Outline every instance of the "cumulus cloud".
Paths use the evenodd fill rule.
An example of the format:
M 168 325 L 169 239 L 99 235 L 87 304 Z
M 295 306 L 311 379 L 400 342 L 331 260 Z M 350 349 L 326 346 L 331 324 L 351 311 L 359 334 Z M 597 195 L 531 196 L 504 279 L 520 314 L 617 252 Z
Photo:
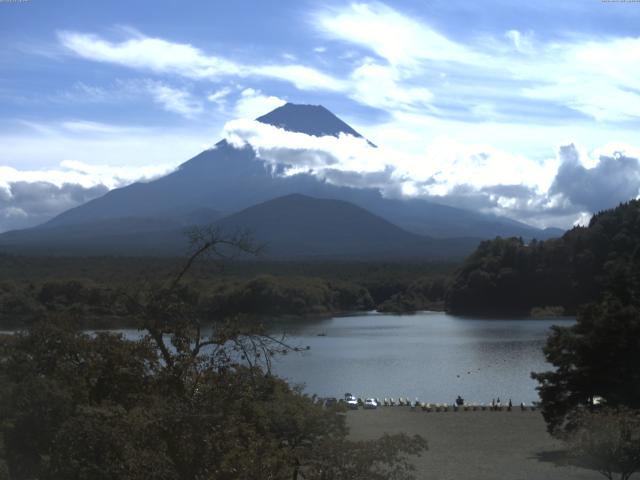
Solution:
M 20 181 L 9 184 L 6 188 L 0 188 L 0 232 L 15 229 L 27 228 L 41 223 L 64 211 L 103 195 L 109 190 L 105 185 L 97 185 L 90 187 L 86 187 L 76 184 L 65 183 L 61 185 L 57 185 L 44 181 L 28 182 Z
M 150 165 L 142 166 L 122 166 L 89 164 L 81 161 L 66 160 L 61 162 L 59 166 L 55 168 L 36 170 L 22 170 L 5 166 L 0 166 L 0 190 L 11 191 L 11 185 L 19 183 L 40 183 L 44 182 L 59 187 L 66 184 L 75 184 L 87 188 L 102 185 L 110 189 L 122 186 L 137 180 L 151 180 L 169 172 L 171 168 L 163 165 L 159 166 Z
M 585 209 L 591 212 L 595 212 L 606 206 L 612 206 L 636 197 L 640 194 L 640 163 L 638 158 L 629 157 L 622 152 L 615 152 L 611 155 L 601 155 L 598 161 L 593 167 L 589 168 L 582 164 L 580 153 L 574 145 L 567 145 L 560 148 L 559 154 L 562 162 L 549 192 L 552 195 L 561 195 L 574 205 Z
M 403 180 L 418 184 L 430 194 L 435 195 L 449 191 L 455 185 L 472 184 L 478 187 L 500 184 L 512 184 L 524 180 L 526 184 L 549 183 L 547 176 L 553 175 L 554 160 L 541 164 L 523 157 L 506 153 L 487 145 L 463 145 L 445 137 L 435 139 L 423 153 L 410 154 L 383 147 L 372 147 L 366 139 L 343 134 L 338 137 L 330 136 L 317 137 L 289 131 L 270 125 L 248 120 L 234 120 L 226 124 L 224 129 L 227 140 L 238 147 L 249 143 L 256 150 L 261 158 L 274 163 L 289 164 L 297 171 L 304 169 L 317 171 L 327 167 L 336 168 L 337 164 L 341 170 L 363 172 L 379 172 L 392 167 Z
M 61 44 L 70 51 L 83 58 L 96 61 L 117 64 L 136 69 L 180 76 L 198 80 L 214 80 L 228 76 L 245 77 L 253 76 L 276 79 L 290 83 L 302 90 L 329 90 L 338 91 L 344 88 L 342 82 L 314 68 L 297 64 L 266 64 L 262 65 L 242 64 L 219 56 L 207 54 L 201 50 L 189 44 L 171 42 L 163 39 L 148 37 L 136 32 L 132 37 L 120 42 L 112 42 L 95 35 L 70 31 L 62 31 L 57 33 Z
M 601 152 L 595 157 L 581 152 L 571 144 L 559 148 L 556 156 L 540 162 L 480 144 L 465 145 L 446 138 L 436 139 L 422 154 L 409 154 L 382 147 L 373 147 L 364 139 L 347 135 L 318 137 L 286 131 L 277 127 L 248 120 L 237 120 L 225 124 L 226 140 L 236 147 L 251 145 L 258 157 L 271 164 L 274 172 L 283 175 L 308 173 L 333 184 L 361 188 L 376 188 L 389 197 L 423 197 L 453 206 L 508 216 L 543 227 L 552 226 L 568 227 L 577 222 L 583 223 L 588 214 L 636 197 L 640 188 L 640 167 L 637 159 L 621 153 L 606 155 Z
M 240 148 L 248 144 L 254 148 L 260 158 L 274 164 L 291 165 L 290 173 L 297 173 L 301 171 L 316 171 L 339 164 L 344 170 L 367 171 L 377 171 L 385 168 L 384 160 L 377 150 L 369 145 L 366 139 L 343 134 L 338 137 L 326 136 L 319 137 L 297 132 L 291 132 L 271 125 L 248 119 L 239 119 L 225 123 L 224 131 L 226 140 L 234 146 Z
M 21 170 L 0 165 L 0 232 L 17 228 L 24 228 L 39 224 L 64 211 L 98 197 L 110 190 L 138 181 L 147 181 L 167 173 L 167 168 L 150 166 L 136 167 L 119 167 L 103 165 L 93 165 L 78 161 L 63 161 L 57 169 L 37 170 Z

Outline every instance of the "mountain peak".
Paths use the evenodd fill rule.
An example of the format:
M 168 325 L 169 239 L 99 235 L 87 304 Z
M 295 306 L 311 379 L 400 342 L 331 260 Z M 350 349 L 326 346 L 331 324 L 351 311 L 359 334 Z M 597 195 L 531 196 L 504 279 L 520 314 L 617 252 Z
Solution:
M 256 119 L 257 121 L 275 126 L 293 132 L 297 132 L 315 136 L 327 136 L 325 135 L 337 136 L 341 133 L 352 135 L 356 137 L 361 137 L 361 135 L 326 108 L 320 105 L 311 105 L 288 103 Z

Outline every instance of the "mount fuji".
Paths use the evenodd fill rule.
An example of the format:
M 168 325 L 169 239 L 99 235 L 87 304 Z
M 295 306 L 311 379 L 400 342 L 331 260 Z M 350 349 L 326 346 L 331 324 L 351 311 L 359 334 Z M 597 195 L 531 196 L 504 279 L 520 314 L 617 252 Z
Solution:
M 373 256 L 377 258 L 420 257 L 427 258 L 459 258 L 471 252 L 480 240 L 500 236 L 517 236 L 542 239 L 561 234 L 559 230 L 541 230 L 510 219 L 452 207 L 417 198 L 406 199 L 386 198 L 378 189 L 337 186 L 308 173 L 283 176 L 274 173 L 269 163 L 259 158 L 251 145 L 238 148 L 223 140 L 177 167 L 174 172 L 153 181 L 136 183 L 109 192 L 101 197 L 69 210 L 37 227 L 4 233 L 0 237 L 0 250 L 11 252 L 61 254 L 173 255 L 184 251 L 185 240 L 181 232 L 188 226 L 216 223 L 229 228 L 245 228 L 253 231 L 257 241 L 268 243 L 267 252 L 278 258 Z M 316 136 L 361 135 L 324 107 L 287 103 L 256 120 L 289 131 Z M 345 212 L 349 212 L 349 221 L 344 220 Z

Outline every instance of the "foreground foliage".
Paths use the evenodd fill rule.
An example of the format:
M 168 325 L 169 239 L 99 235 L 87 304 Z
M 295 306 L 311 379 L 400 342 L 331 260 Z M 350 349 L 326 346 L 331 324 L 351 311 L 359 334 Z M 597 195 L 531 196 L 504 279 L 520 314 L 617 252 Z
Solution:
M 80 333 L 67 314 L 56 318 L 54 313 L 22 334 L 0 337 L 0 468 L 13 480 L 42 479 L 181 479 L 410 479 L 413 469 L 406 457 L 426 450 L 426 443 L 421 437 L 389 436 L 371 442 L 349 442 L 344 413 L 338 408 L 325 408 L 269 373 L 271 356 L 299 348 L 264 333 L 257 324 L 242 317 L 210 318 L 196 300 L 197 294 L 181 282 L 195 259 L 213 247 L 223 245 L 251 252 L 251 245 L 243 237 L 228 237 L 214 231 L 199 237 L 193 254 L 173 278 L 161 286 L 127 293 L 121 301 L 145 334 L 140 341 L 129 341 L 118 335 L 103 333 L 92 335 Z
M 556 368 L 552 371 L 532 374 L 538 382 L 543 414 L 551 433 L 559 435 L 574 428 L 576 423 L 573 414 L 585 408 L 593 408 L 594 400 L 611 407 L 626 407 L 640 409 L 640 326 L 640 309 L 634 304 L 624 304 L 618 299 L 611 297 L 601 303 L 587 306 L 578 315 L 576 325 L 569 327 L 554 327 L 544 349 L 546 360 Z

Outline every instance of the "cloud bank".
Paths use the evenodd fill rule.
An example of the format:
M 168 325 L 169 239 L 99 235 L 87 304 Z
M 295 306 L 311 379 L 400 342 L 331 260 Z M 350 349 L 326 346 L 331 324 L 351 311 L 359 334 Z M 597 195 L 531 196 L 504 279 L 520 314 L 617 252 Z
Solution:
M 382 147 L 374 148 L 364 139 L 347 135 L 318 137 L 286 131 L 277 127 L 250 120 L 234 120 L 225 125 L 225 139 L 236 147 L 252 145 L 258 157 L 272 165 L 273 171 L 283 175 L 306 173 L 340 186 L 379 188 L 386 196 L 427 198 L 444 204 L 511 217 L 542 227 L 556 226 L 564 227 L 583 222 L 591 213 L 640 196 L 640 164 L 637 148 L 621 145 L 609 145 L 590 156 L 572 144 L 559 147 L 555 156 L 541 162 L 499 150 L 487 145 L 463 145 L 446 138 L 436 139 L 420 154 L 407 154 Z
M 157 167 L 119 167 L 89 164 L 77 161 L 63 161 L 57 168 L 42 170 L 19 170 L 14 168 L 0 166 L 0 232 L 15 229 L 27 228 L 40 224 L 69 209 L 101 196 L 114 188 L 118 188 L 136 181 L 148 181 L 167 173 L 171 170 L 165 166 Z

